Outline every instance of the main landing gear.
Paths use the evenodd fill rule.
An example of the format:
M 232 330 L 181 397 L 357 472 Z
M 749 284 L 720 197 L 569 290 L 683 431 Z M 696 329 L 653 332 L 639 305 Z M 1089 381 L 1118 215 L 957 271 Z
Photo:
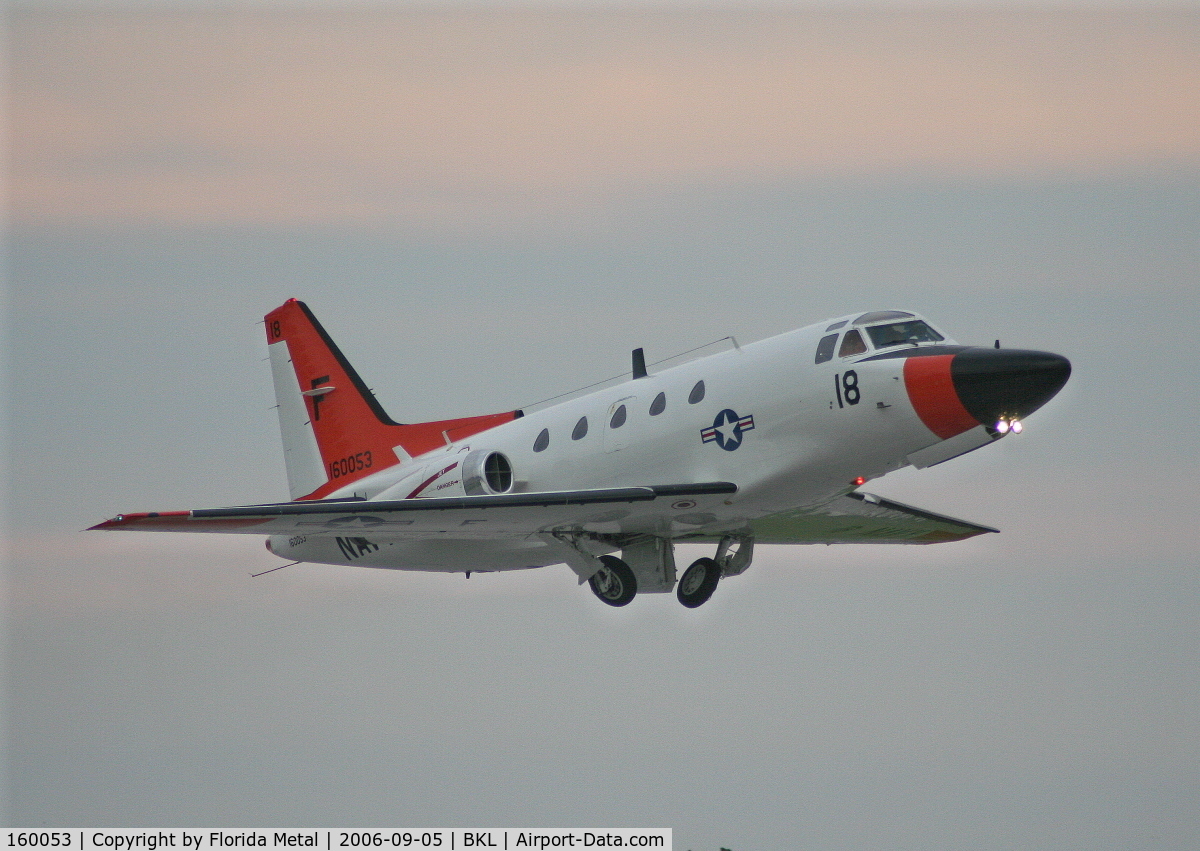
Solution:
M 595 558 L 602 566 L 587 580 L 593 592 L 605 604 L 616 607 L 628 605 L 638 593 L 640 582 L 646 592 L 668 592 L 675 586 L 677 599 L 686 608 L 697 608 L 709 600 L 722 577 L 738 575 L 750 565 L 753 552 L 753 537 L 747 534 L 722 537 L 714 558 L 702 557 L 691 564 L 676 585 L 672 542 L 667 539 L 646 539 L 622 549 L 622 558 L 607 554 Z
M 637 581 L 633 572 L 625 562 L 615 556 L 605 555 L 597 557 L 603 566 L 588 580 L 593 593 L 603 602 L 611 606 L 618 607 L 626 605 L 632 601 L 637 592 Z
M 682 605 L 689 608 L 697 608 L 708 600 L 715 590 L 721 576 L 721 569 L 715 560 L 708 558 L 699 558 L 685 571 L 677 587 L 677 598 Z

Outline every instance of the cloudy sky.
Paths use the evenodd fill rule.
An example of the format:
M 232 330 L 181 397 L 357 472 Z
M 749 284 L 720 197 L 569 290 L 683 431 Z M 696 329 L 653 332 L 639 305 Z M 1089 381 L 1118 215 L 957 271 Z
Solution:
M 907 848 L 1182 848 L 1200 845 L 1200 496 L 1195 397 L 1200 389 L 1200 14 L 1195 7 L 1045 10 L 575 8 L 131 6 L 20 3 L 8 11 L 7 526 L 3 821 L 16 825 L 667 826 L 681 849 Z M 933 470 L 897 472 L 871 488 L 893 498 L 1002 528 L 1002 535 L 935 547 L 768 548 L 699 611 L 650 595 L 619 611 L 600 605 L 566 568 L 459 579 L 309 565 L 249 578 L 278 563 L 255 538 L 81 533 L 111 514 L 278 500 L 287 496 L 259 318 L 293 295 L 308 302 L 396 419 L 421 420 L 509 410 L 622 371 L 636 345 L 654 360 L 732 333 L 744 342 L 863 308 L 920 310 L 963 342 L 1051 349 L 1073 360 L 1072 383 L 1015 438 Z

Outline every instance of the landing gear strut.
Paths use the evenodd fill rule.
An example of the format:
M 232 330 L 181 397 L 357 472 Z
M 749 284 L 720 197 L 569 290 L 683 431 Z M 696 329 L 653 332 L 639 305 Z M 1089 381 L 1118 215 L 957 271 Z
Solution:
M 624 606 L 631 602 L 637 592 L 637 581 L 633 572 L 627 564 L 619 558 L 609 555 L 601 555 L 598 560 L 604 565 L 588 580 L 593 593 L 603 602 L 614 607 Z

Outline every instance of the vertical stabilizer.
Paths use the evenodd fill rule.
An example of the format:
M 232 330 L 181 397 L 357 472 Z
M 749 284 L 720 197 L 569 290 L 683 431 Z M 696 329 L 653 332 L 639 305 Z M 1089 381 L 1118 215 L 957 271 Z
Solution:
M 265 316 L 267 337 L 290 492 L 292 500 L 321 498 L 361 478 L 454 441 L 491 428 L 520 416 L 516 411 L 477 417 L 413 424 L 396 423 L 387 414 L 305 304 L 293 298 Z

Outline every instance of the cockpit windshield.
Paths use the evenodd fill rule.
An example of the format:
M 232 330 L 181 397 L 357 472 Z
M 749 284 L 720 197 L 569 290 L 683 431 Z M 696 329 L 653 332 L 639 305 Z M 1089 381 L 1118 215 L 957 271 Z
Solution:
M 920 319 L 913 320 L 869 327 L 866 329 L 876 349 L 880 349 L 902 345 L 912 345 L 923 343 L 944 341 L 944 337 Z

